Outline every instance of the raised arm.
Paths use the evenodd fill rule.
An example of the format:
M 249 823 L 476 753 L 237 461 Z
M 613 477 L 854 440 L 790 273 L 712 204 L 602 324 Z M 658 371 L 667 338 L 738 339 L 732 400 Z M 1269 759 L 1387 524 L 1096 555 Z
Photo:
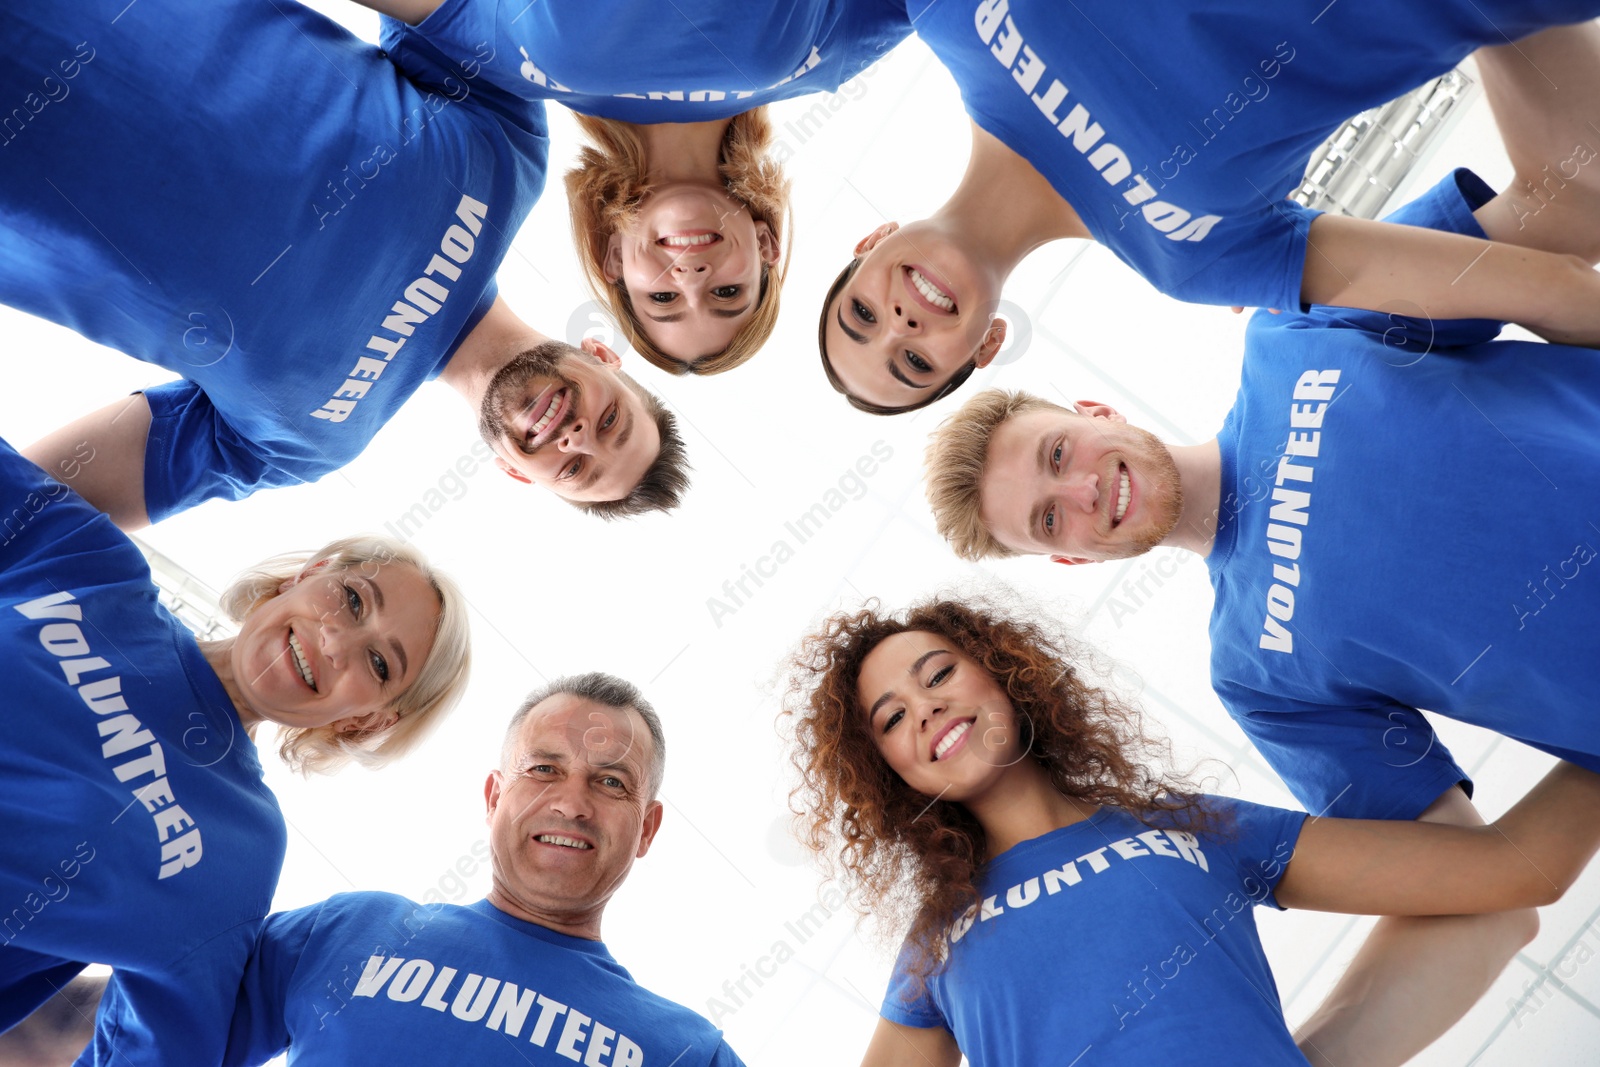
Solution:
M 1395 917 L 1380 919 L 1322 1005 L 1296 1030 L 1295 1039 L 1314 1067 L 1360 1063 L 1368 1067 L 1395 1067 L 1409 1060 L 1450 1028 L 1478 1001 L 1518 950 L 1531 941 L 1538 928 L 1537 913 L 1529 907 L 1483 914 L 1424 917 Z M 1482 827 L 1482 819 L 1462 792 L 1454 786 L 1420 817 L 1427 822 Z M 1297 882 L 1313 877 L 1325 858 L 1297 852 L 1298 859 L 1308 861 L 1290 879 L 1290 896 L 1279 901 L 1293 900 Z M 1328 829 L 1320 820 L 1307 827 L 1312 843 Z M 1529 794 L 1535 805 L 1551 800 L 1551 792 Z M 1595 777 L 1580 771 L 1570 786 Z M 1408 849 L 1404 863 L 1413 862 Z M 1391 824 L 1404 830 L 1408 824 Z
M 1503 817 L 1488 826 L 1461 826 L 1421 821 L 1309 819 L 1276 893 L 1285 907 L 1377 915 L 1450 915 L 1497 911 L 1553 903 L 1571 886 L 1600 846 L 1600 775 L 1562 761 Z
M 142 392 L 123 398 L 52 433 L 22 450 L 24 455 L 56 479 L 72 488 L 126 532 L 132 532 L 150 525 L 146 505 L 144 477 L 147 438 L 151 422 L 151 410 Z
M 1550 341 L 1600 348 L 1600 276 L 1581 257 L 1532 249 L 1423 228 L 1324 214 L 1312 221 L 1300 296 L 1303 302 L 1380 311 L 1421 308 L 1421 313 L 1436 319 L 1486 318 L 1518 323 Z
M 941 1027 L 925 1028 L 910 1027 L 880 1018 L 862 1062 L 862 1067 L 958 1067 L 961 1061 L 961 1053 L 952 1034 Z
M 411 25 L 417 25 L 441 5 L 442 0 L 354 0 L 357 4 Z
M 96 1011 L 107 982 L 105 976 L 89 977 L 80 975 L 25 1019 L 0 1035 L 0 1062 L 12 1067 L 69 1067 L 85 1049 L 93 1035 Z

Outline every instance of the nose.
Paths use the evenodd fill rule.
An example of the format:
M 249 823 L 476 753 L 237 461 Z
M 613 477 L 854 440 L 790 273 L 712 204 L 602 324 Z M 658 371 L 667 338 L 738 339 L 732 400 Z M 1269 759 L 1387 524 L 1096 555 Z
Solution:
M 558 438 L 556 444 L 561 451 L 566 452 L 581 450 L 587 443 L 587 418 L 579 414 Z
M 352 636 L 336 616 L 321 618 L 318 639 L 318 648 L 325 659 L 333 668 L 342 670 L 345 666 L 352 640 Z
M 917 710 L 919 730 L 926 732 L 934 726 L 937 718 L 943 715 L 947 708 L 945 701 L 933 695 L 926 695 Z
M 921 323 L 915 317 L 915 309 L 909 310 L 901 300 L 895 300 L 892 305 L 896 324 L 900 326 L 903 333 L 921 333 Z
M 674 273 L 681 276 L 703 275 L 709 273 L 710 265 L 704 262 L 696 263 L 690 263 L 679 260 L 671 268 Z
M 589 800 L 586 775 L 570 774 L 548 785 L 548 808 L 554 814 L 572 821 L 588 820 L 593 813 Z
M 1080 472 L 1075 474 L 1070 472 L 1062 480 L 1061 491 L 1068 503 L 1086 513 L 1094 513 L 1098 507 L 1099 493 L 1098 485 L 1099 475 L 1095 472 Z

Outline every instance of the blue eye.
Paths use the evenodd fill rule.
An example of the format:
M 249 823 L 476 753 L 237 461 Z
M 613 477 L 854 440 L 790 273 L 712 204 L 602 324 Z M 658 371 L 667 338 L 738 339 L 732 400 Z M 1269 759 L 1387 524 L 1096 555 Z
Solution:
M 376 652 L 370 652 L 369 659 L 375 673 L 381 682 L 387 682 L 390 676 L 388 666 L 386 661 L 382 655 Z
M 1048 533 L 1053 533 L 1055 529 L 1055 525 L 1054 508 L 1052 507 L 1046 511 L 1043 520 L 1044 529 Z
M 359 618 L 363 608 L 363 600 L 357 591 L 351 585 L 344 585 L 347 605 L 355 617 Z
M 1059 466 L 1062 458 L 1063 450 L 1059 444 L 1054 450 L 1052 454 L 1052 461 L 1059 473 Z

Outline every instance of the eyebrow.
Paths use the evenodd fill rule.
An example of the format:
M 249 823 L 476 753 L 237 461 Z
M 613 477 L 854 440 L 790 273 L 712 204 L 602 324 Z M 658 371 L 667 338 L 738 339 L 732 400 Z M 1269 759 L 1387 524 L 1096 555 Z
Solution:
M 892 376 L 902 383 L 914 389 L 925 390 L 932 387 L 932 383 L 921 385 L 913 381 L 900 370 L 897 361 L 892 357 L 886 362 L 886 366 Z
M 906 672 L 908 676 L 914 676 L 931 657 L 949 651 L 946 649 L 938 648 L 925 653 L 912 663 Z M 869 710 L 869 724 L 884 704 L 890 701 L 895 695 L 893 689 L 880 696 L 873 704 Z
M 402 645 L 396 637 L 390 635 L 389 644 L 400 664 L 400 677 L 404 677 L 408 670 L 408 659 Z M 375 579 L 368 576 L 365 580 L 372 594 L 377 610 L 383 611 L 385 604 L 385 598 L 380 587 Z
M 663 316 L 648 315 L 644 316 L 658 323 L 675 323 L 683 320 L 685 316 L 686 312 L 679 312 L 674 314 Z
M 744 314 L 750 307 L 748 300 L 744 305 L 736 309 L 711 309 L 711 313 L 715 316 L 732 319 Z

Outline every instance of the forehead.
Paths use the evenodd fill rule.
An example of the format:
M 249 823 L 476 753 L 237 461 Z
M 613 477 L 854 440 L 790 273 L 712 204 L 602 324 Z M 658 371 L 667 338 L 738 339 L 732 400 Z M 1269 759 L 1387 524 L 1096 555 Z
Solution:
M 654 744 L 642 717 L 630 709 L 617 709 L 568 693 L 558 693 L 548 698 L 532 709 L 521 724 L 513 743 L 513 764 L 531 752 L 552 754 L 583 761 L 595 766 L 628 767 L 638 771 L 649 764 Z
M 979 481 L 980 519 L 996 538 L 1013 547 L 1025 546 L 1029 539 L 1024 536 L 1029 511 L 1040 488 L 1038 482 L 1044 475 L 1041 458 L 1046 440 L 1052 436 L 1072 431 L 1084 417 L 1071 412 L 1055 409 L 1037 409 L 1012 416 L 994 429 L 989 439 L 984 466 Z
M 869 705 L 885 692 L 898 688 L 909 682 L 908 672 L 918 659 L 931 651 L 943 649 L 960 654 L 959 648 L 943 636 L 926 631 L 914 630 L 894 634 L 880 641 L 863 659 L 858 680 L 858 692 L 864 707 Z

